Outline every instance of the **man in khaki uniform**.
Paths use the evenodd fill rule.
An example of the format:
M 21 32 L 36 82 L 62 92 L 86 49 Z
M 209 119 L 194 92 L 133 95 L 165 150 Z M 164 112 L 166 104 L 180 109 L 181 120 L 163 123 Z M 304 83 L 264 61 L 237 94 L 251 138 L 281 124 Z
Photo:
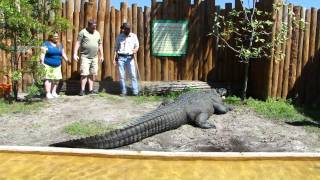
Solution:
M 89 94 L 94 93 L 93 88 L 93 82 L 94 78 L 98 73 L 98 60 L 101 64 L 103 61 L 103 48 L 100 34 L 99 33 L 96 29 L 97 25 L 95 20 L 89 20 L 88 22 L 88 26 L 84 29 L 83 29 L 79 32 L 78 37 L 76 44 L 74 48 L 74 53 L 73 58 L 76 62 L 77 61 L 79 60 L 78 53 L 79 48 L 80 48 L 80 65 L 81 85 L 81 89 L 79 95 L 82 96 L 84 95 L 85 88 L 87 81 L 89 85 Z

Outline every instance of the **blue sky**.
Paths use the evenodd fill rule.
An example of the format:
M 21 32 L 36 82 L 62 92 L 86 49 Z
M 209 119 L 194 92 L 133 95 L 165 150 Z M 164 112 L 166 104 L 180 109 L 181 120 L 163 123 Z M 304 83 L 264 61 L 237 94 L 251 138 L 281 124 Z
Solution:
M 320 0 L 286 0 L 289 2 L 294 4 L 303 6 L 307 8 L 313 7 L 320 8 Z M 146 6 L 150 7 L 151 1 L 152 0 L 127 0 L 127 1 L 130 6 L 133 3 L 137 3 L 140 7 Z M 119 8 L 120 4 L 120 2 L 125 2 L 126 0 L 111 0 L 111 5 L 116 6 L 114 7 Z M 234 2 L 234 0 L 216 0 L 216 4 L 220 5 L 224 5 L 227 2 Z M 243 0 L 247 3 L 248 1 L 250 2 L 253 0 Z

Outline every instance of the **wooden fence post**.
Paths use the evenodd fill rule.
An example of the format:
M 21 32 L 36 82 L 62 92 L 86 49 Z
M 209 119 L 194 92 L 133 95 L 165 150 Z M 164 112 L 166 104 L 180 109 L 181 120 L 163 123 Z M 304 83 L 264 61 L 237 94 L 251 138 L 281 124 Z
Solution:
M 137 56 L 137 61 L 140 74 L 140 80 L 144 81 L 145 79 L 145 69 L 144 64 L 145 66 L 144 57 L 144 25 L 143 16 L 143 12 L 141 7 L 138 7 L 138 12 L 137 12 L 138 17 L 137 26 L 137 32 L 139 43 L 139 50 Z
M 105 38 L 104 37 L 105 22 L 106 6 L 106 2 L 105 0 L 103 1 L 100 0 L 99 3 L 98 9 L 97 30 L 100 34 L 102 43 L 107 39 Z M 99 61 L 98 66 L 98 73 L 97 80 L 100 81 L 101 81 L 102 77 L 102 72 L 106 69 L 103 69 L 104 66 Z M 105 58 L 103 63 L 106 63 L 106 59 Z M 105 50 L 104 48 L 103 50 Z
M 111 44 L 110 39 L 111 41 L 110 24 L 110 13 L 111 15 L 110 8 L 110 0 L 106 0 L 106 5 L 105 3 L 106 9 L 104 24 L 104 38 L 103 42 L 104 50 L 104 62 L 103 66 L 104 70 L 103 77 L 104 80 L 108 79 L 112 79 L 112 74 L 111 70 L 113 66 L 112 61 L 113 61 L 113 57 L 110 55 L 112 54 L 111 52 L 112 50 L 110 44 Z
M 151 44 L 150 37 L 150 24 L 151 20 L 150 17 L 151 13 L 151 9 L 150 8 L 145 6 L 144 9 L 144 36 L 145 34 L 144 38 L 145 50 L 144 54 L 145 60 L 145 80 L 147 81 L 151 81 L 151 67 L 150 50 L 150 42 Z

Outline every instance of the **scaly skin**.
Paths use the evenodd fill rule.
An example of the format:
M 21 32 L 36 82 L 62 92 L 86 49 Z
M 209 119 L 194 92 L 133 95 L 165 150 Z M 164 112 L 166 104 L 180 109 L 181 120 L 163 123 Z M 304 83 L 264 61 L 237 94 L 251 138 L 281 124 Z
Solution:
M 170 130 L 175 129 L 187 123 L 193 124 L 201 128 L 214 128 L 214 125 L 208 123 L 207 120 L 213 113 L 223 114 L 231 109 L 225 106 L 224 107 L 222 100 L 215 90 L 212 90 L 208 92 L 190 92 L 182 95 L 172 102 L 169 102 L 135 120 L 133 123 L 123 128 L 119 129 L 100 135 L 88 137 L 53 144 L 49 146 L 59 147 L 82 148 L 87 148 L 108 149 L 120 147 L 134 143 L 151 136 Z

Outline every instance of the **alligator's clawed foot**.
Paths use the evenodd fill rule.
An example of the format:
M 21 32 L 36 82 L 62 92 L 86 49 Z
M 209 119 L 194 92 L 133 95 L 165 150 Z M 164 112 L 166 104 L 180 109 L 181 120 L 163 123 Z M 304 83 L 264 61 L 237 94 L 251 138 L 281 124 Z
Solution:
M 197 125 L 201 128 L 204 129 L 214 129 L 217 127 L 212 123 L 207 122 L 207 123 Z

